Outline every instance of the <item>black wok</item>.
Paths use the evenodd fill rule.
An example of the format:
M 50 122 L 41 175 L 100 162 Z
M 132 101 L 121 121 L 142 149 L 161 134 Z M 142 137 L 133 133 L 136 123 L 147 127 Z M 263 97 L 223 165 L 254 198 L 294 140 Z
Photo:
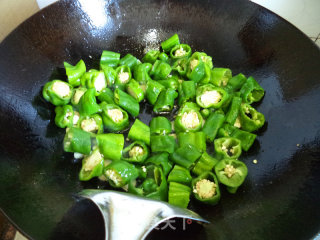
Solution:
M 213 57 L 215 67 L 230 67 L 234 74 L 241 72 L 248 76 L 252 74 L 267 91 L 261 104 L 256 108 L 266 115 L 267 124 L 259 133 L 253 148 L 241 158 L 249 167 L 249 176 L 237 194 L 233 196 L 223 191 L 222 202 L 217 206 L 200 206 L 193 202 L 190 207 L 212 223 L 193 236 L 183 236 L 187 239 L 310 239 L 315 237 L 320 229 L 320 51 L 305 35 L 281 18 L 271 12 L 248 1 L 233 0 L 193 1 L 136 0 L 124 1 L 73 1 L 63 0 L 43 10 L 23 23 L 0 44 L 0 207 L 16 226 L 30 237 L 36 239 L 101 239 L 103 232 L 100 216 L 89 203 L 75 204 L 74 194 L 85 188 L 105 187 L 95 180 L 85 183 L 77 181 L 80 164 L 72 161 L 72 156 L 63 152 L 61 142 L 65 131 L 53 126 L 53 108 L 41 98 L 41 88 L 48 80 L 63 75 L 63 60 L 73 63 L 82 58 L 91 67 L 95 67 L 103 49 L 117 51 L 123 54 L 130 53 L 141 57 L 146 46 L 152 47 L 173 34 L 178 33 L 183 42 L 190 44 L 194 50 L 204 51 Z M 251 163 L 256 158 L 259 164 Z

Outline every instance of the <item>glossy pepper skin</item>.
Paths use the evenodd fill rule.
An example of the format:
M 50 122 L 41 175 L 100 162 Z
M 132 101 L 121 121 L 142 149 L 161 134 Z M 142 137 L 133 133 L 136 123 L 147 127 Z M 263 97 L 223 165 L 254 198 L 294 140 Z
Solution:
M 211 84 L 206 84 L 197 88 L 196 95 L 196 101 L 199 106 L 203 108 L 213 108 L 217 109 L 219 108 L 228 100 L 229 96 L 227 92 L 224 89 L 216 87 Z M 210 93 L 212 93 L 216 99 L 209 95 L 208 96 L 206 95 Z
M 144 100 L 144 92 L 139 83 L 133 79 L 132 78 L 126 86 L 126 89 L 127 93 L 133 97 L 137 102 L 142 102 L 140 101 Z
M 146 84 L 152 78 L 149 75 L 149 73 L 152 67 L 152 64 L 148 63 L 138 64 L 134 69 L 134 79 L 140 83 L 141 84 Z
M 91 137 L 90 133 L 84 131 L 78 128 L 71 127 L 66 129 L 66 132 L 63 143 L 65 153 L 66 152 L 76 152 L 81 153 L 86 155 L 90 154 L 91 150 Z
M 80 80 L 82 76 L 86 71 L 86 67 L 84 62 L 85 61 L 81 60 L 74 66 L 66 62 L 64 62 L 64 66 L 66 71 L 66 76 L 67 74 L 69 84 L 74 87 L 79 86 L 80 84 Z
M 169 57 L 165 52 L 161 52 L 158 57 L 159 60 L 163 61 L 168 63 L 169 59 Z
M 44 85 L 42 93 L 44 99 L 52 103 L 53 105 L 58 106 L 65 105 L 69 103 L 73 94 L 73 87 L 67 83 L 63 81 L 59 80 L 54 80 L 49 82 L 48 82 Z M 60 92 L 61 87 L 65 88 L 65 92 Z
M 107 84 L 109 87 L 113 87 L 114 86 L 117 74 L 115 69 L 109 66 L 102 64 L 100 64 L 100 67 L 104 73 L 107 83 Z
M 100 62 L 100 66 L 101 64 L 103 65 L 111 67 L 117 67 L 119 63 L 120 59 L 120 53 L 118 53 L 110 51 L 103 51 L 101 57 Z
M 80 99 L 79 104 L 79 112 L 81 116 L 89 116 L 98 112 L 101 110 L 99 105 L 97 103 L 95 95 L 95 89 L 88 89 L 83 95 Z
M 108 103 L 109 104 L 115 104 L 114 99 L 114 95 L 113 91 L 109 88 L 107 88 L 103 90 L 97 97 L 99 101 Z
M 219 160 L 211 156 L 206 152 L 204 152 L 196 163 L 194 167 L 192 169 L 192 173 L 199 176 L 200 175 L 205 172 L 210 171 L 214 168 L 214 167 L 219 161 Z
M 62 128 L 71 127 L 73 126 L 73 120 L 74 114 L 73 107 L 70 105 L 66 105 L 62 106 L 57 106 L 55 109 L 56 116 L 55 117 L 55 123 L 58 127 Z
M 167 52 L 171 52 L 169 51 L 175 46 L 179 44 L 180 44 L 179 36 L 176 34 L 174 34 L 174 35 L 162 42 L 161 41 L 161 46 L 163 50 L 163 51 Z
M 148 148 L 145 143 L 137 141 L 135 141 L 123 150 L 122 155 L 122 160 L 134 163 L 142 163 L 146 160 L 149 155 L 149 151 Z
M 148 145 L 150 145 L 150 127 L 138 119 L 136 119 L 130 130 L 128 134 L 128 138 L 135 141 L 141 141 L 147 144 Z
M 227 84 L 224 89 L 228 92 L 231 93 L 231 92 L 235 92 L 239 90 L 240 90 L 243 85 L 247 80 L 247 78 L 241 73 L 235 76 L 230 79 L 229 80 Z
M 150 137 L 151 149 L 152 152 L 164 152 L 173 153 L 175 149 L 176 144 L 175 139 L 173 136 L 165 135 L 155 135 Z
M 126 84 L 131 80 L 132 76 L 131 71 L 129 67 L 125 65 L 121 65 L 123 66 L 119 66 L 116 70 L 115 87 L 120 89 L 124 91 L 126 87 Z
M 152 50 L 148 51 L 142 59 L 143 62 L 145 63 L 149 63 L 154 64 L 154 63 L 158 58 L 160 54 L 160 51 L 158 50 Z
M 211 172 L 207 171 L 208 172 L 204 172 L 196 178 L 192 180 L 192 187 L 195 198 L 199 201 L 206 204 L 215 205 L 218 203 L 221 197 L 219 186 L 219 184 L 216 176 Z M 205 188 L 206 189 L 197 189 L 197 184 L 201 185 L 201 181 L 202 183 L 207 180 L 214 184 L 213 188 L 209 189 Z M 200 193 L 198 192 L 204 191 L 206 192 Z
M 157 59 L 154 63 L 150 72 L 150 76 L 151 76 L 156 80 L 166 79 L 169 74 L 170 74 L 171 70 L 172 70 L 170 65 L 168 63 L 158 60 Z
M 179 94 L 178 104 L 181 106 L 184 103 L 188 101 L 192 101 L 195 99 L 196 95 L 196 85 L 194 81 L 183 81 L 179 86 L 178 90 Z
M 205 136 L 204 132 L 201 131 L 199 132 L 182 132 L 178 134 L 178 138 L 179 146 L 182 147 L 188 145 L 192 145 L 197 148 L 199 152 L 205 152 L 206 150 L 206 134 Z
M 146 95 L 146 97 L 149 103 L 153 105 L 155 104 L 161 92 L 162 91 L 166 88 L 165 87 L 157 81 L 151 80 L 149 80 L 147 84 Z
M 171 123 L 167 118 L 162 116 L 158 116 L 151 119 L 150 124 L 150 134 L 152 135 L 156 134 L 157 135 L 164 135 L 169 134 L 172 132 L 172 128 Z
M 173 64 L 172 69 L 173 71 L 178 73 L 180 76 L 185 77 L 187 73 L 188 65 L 188 58 L 179 58 L 181 59 L 177 59 Z
M 93 150 L 91 154 L 85 157 L 82 161 L 82 167 L 79 174 L 79 180 L 82 181 L 87 181 L 93 178 L 94 177 L 98 177 L 102 175 L 104 166 L 104 161 L 103 157 L 99 151 L 98 147 L 94 150 Z
M 79 103 L 81 98 L 87 90 L 87 88 L 83 87 L 77 87 L 79 88 L 75 88 L 74 91 L 73 95 L 71 99 L 71 104 L 75 106 L 77 106 Z
M 81 118 L 80 125 L 81 129 L 85 131 L 94 133 L 98 133 L 98 134 L 103 132 L 104 128 L 103 123 L 103 121 L 100 115 L 98 114 L 93 114 L 93 115 L 85 117 L 82 120 Z
M 114 91 L 114 99 L 115 103 L 125 110 L 134 117 L 136 117 L 139 115 L 140 107 L 139 103 L 131 96 L 118 88 Z
M 217 158 L 223 159 L 224 158 L 230 158 L 237 159 L 241 154 L 241 141 L 235 138 L 231 137 L 225 137 L 223 138 L 219 138 L 214 140 L 214 147 Z
M 169 160 L 169 153 L 165 152 L 161 152 L 163 153 L 158 153 L 153 155 L 146 160 L 145 163 L 146 164 L 153 164 L 161 167 L 165 176 L 167 176 L 171 170 L 173 165 Z
M 264 90 L 257 82 L 253 77 L 249 77 L 245 83 L 243 85 L 240 90 L 240 94 L 244 102 L 249 104 L 260 101 L 264 95 Z
M 172 110 L 173 108 L 174 102 L 177 97 L 178 97 L 178 93 L 174 90 L 170 88 L 163 90 L 159 95 L 159 96 L 154 106 L 153 111 L 156 113 L 164 112 L 168 112 Z
M 265 118 L 263 114 L 259 112 L 251 106 L 249 104 L 243 103 L 240 108 L 239 112 L 240 114 L 240 118 L 241 128 L 246 131 L 251 132 L 255 131 L 262 127 L 263 126 L 265 122 Z
M 190 46 L 186 44 L 179 44 L 175 46 L 170 50 L 170 55 L 171 59 L 177 59 L 186 58 L 190 56 L 192 51 Z
M 164 86 L 166 88 L 171 88 L 175 90 L 177 90 L 178 89 L 180 84 L 179 85 L 178 78 L 176 77 L 172 77 L 170 78 L 169 78 L 165 80 L 158 80 L 157 82 Z
M 100 152 L 103 154 L 104 158 L 110 160 L 117 161 L 121 160 L 123 147 L 124 147 L 124 138 L 123 134 L 119 134 L 110 133 L 106 134 L 97 134 L 96 137 Z
M 239 114 L 240 107 L 242 102 L 242 99 L 240 97 L 234 96 L 232 99 L 232 101 L 228 111 L 226 115 L 226 117 L 225 121 L 230 124 L 233 125 L 235 122 Z
M 228 83 L 232 76 L 232 73 L 230 69 L 226 68 L 213 68 L 211 72 L 211 80 L 210 82 L 214 85 L 218 87 L 225 87 Z
M 219 129 L 223 124 L 225 120 L 225 115 L 219 112 L 214 112 L 210 114 L 203 127 L 202 130 L 206 135 L 207 136 L 207 140 L 213 142 L 217 134 Z
M 103 71 L 96 71 L 92 76 L 92 77 L 87 80 L 86 84 L 87 88 L 91 88 L 95 89 L 95 95 L 98 96 L 103 90 L 107 88 L 107 81 L 105 77 L 105 75 Z
M 173 154 L 171 154 L 170 159 L 175 163 L 188 169 L 190 169 L 200 157 L 201 155 L 197 148 L 192 145 L 188 145 L 180 147 L 173 152 Z
M 202 116 L 199 111 L 189 108 L 183 108 L 185 109 L 180 109 L 180 110 L 174 122 L 174 126 L 175 130 L 177 133 L 182 132 L 194 132 L 198 131 L 202 128 L 203 120 Z
M 168 182 L 175 182 L 183 184 L 188 185 L 191 183 L 192 179 L 191 174 L 190 176 L 190 171 L 187 169 L 176 164 L 168 176 Z
M 141 64 L 140 60 L 135 57 L 131 54 L 127 54 L 122 58 L 120 59 L 119 64 L 120 66 L 125 65 L 129 67 L 131 71 L 138 65 Z
M 184 208 L 187 208 L 190 200 L 191 190 L 191 188 L 185 185 L 178 183 L 174 182 L 170 182 L 169 184 L 168 199 L 169 204 Z
M 115 132 L 123 130 L 129 126 L 129 117 L 126 111 L 125 111 L 118 106 L 114 104 L 107 104 L 104 102 L 100 104 L 102 110 L 101 114 L 104 126 L 108 131 Z

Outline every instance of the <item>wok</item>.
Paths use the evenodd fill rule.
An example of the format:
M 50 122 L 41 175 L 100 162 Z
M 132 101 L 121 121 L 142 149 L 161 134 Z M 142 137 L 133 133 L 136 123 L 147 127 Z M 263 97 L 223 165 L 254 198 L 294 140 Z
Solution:
M 18 27 L 0 44 L 0 207 L 16 226 L 31 238 L 38 239 L 101 239 L 104 233 L 101 217 L 92 204 L 75 200 L 74 194 L 86 188 L 104 188 L 105 186 L 96 180 L 84 183 L 77 180 L 80 163 L 72 162 L 72 155 L 64 153 L 61 144 L 64 132 L 53 125 L 53 107 L 41 98 L 41 87 L 49 80 L 63 75 L 63 61 L 75 63 L 82 58 L 91 67 L 96 67 L 102 50 L 107 49 L 125 54 L 130 53 L 142 58 L 144 48 L 151 48 L 173 34 L 178 33 L 183 42 L 190 44 L 193 50 L 204 51 L 213 57 L 215 67 L 228 67 L 236 74 L 241 72 L 248 76 L 253 75 L 267 92 L 257 109 L 266 115 L 267 124 L 258 134 L 258 138 L 251 150 L 242 157 L 249 170 L 248 178 L 235 196 L 223 191 L 222 201 L 216 206 L 200 206 L 192 201 L 191 208 L 211 222 L 194 235 L 185 235 L 184 239 L 313 239 L 320 229 L 320 51 L 304 34 L 275 14 L 248 1 L 232 0 L 194 1 L 190 0 L 104 1 L 63 0 L 39 12 Z M 259 164 L 251 163 L 256 158 Z

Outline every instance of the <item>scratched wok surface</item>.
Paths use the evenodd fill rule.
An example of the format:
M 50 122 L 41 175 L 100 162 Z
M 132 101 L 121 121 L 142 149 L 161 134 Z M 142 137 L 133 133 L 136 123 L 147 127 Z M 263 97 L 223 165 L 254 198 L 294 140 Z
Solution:
M 75 207 L 74 194 L 85 188 L 104 188 L 104 185 L 95 180 L 85 183 L 78 181 L 78 173 L 81 164 L 72 160 L 72 155 L 63 153 L 61 142 L 65 131 L 54 126 L 53 119 L 53 108 L 43 100 L 40 93 L 43 85 L 50 79 L 61 75 L 64 60 L 75 64 L 82 57 L 89 68 L 96 66 L 102 50 L 119 51 L 122 55 L 130 53 L 142 58 L 144 48 L 151 48 L 173 34 L 178 33 L 182 42 L 190 44 L 193 50 L 204 51 L 212 56 L 215 67 L 228 67 L 236 74 L 241 72 L 248 76 L 253 75 L 266 91 L 263 102 L 255 107 L 266 115 L 267 123 L 260 132 L 252 149 L 240 158 L 248 165 L 249 173 L 248 178 L 235 196 L 223 191 L 219 206 L 202 206 L 192 201 L 190 207 L 212 223 L 193 236 L 185 236 L 186 239 L 311 239 L 320 231 L 320 140 L 320 51 L 306 36 L 289 23 L 267 10 L 247 1 L 230 0 L 196 1 L 133 0 L 129 1 L 73 1 L 63 0 L 41 11 L 22 24 L 0 44 L 0 207 L 11 220 L 27 235 L 35 239 L 102 239 L 103 227 L 100 217 L 91 205 L 82 203 Z M 146 124 L 150 120 L 146 109 L 141 118 Z M 258 164 L 253 164 L 252 159 L 258 159 Z

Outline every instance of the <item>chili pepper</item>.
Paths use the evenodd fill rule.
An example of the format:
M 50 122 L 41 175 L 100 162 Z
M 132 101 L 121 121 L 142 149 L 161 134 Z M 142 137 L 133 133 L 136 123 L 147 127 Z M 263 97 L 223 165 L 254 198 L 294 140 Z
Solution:
M 186 76 L 188 65 L 188 58 L 180 58 L 182 59 L 177 59 L 173 64 L 172 70 L 178 72 L 180 76 L 184 77 L 185 76 Z
M 73 95 L 71 99 L 71 104 L 75 106 L 78 105 L 80 100 L 83 95 L 87 90 L 87 88 L 83 87 L 77 87 L 79 88 L 75 88 L 74 91 Z
M 139 114 L 140 108 L 139 104 L 132 96 L 117 88 L 114 92 L 114 100 L 116 104 L 117 104 L 129 113 L 134 117 L 137 117 Z
M 186 76 L 191 80 L 197 83 L 201 81 L 204 77 L 205 75 L 205 63 L 201 60 L 199 60 L 192 55 L 192 56 L 189 60 L 187 65 L 187 69 Z
M 100 105 L 102 110 L 102 118 L 104 126 L 107 130 L 113 132 L 120 131 L 128 127 L 129 125 L 129 118 L 127 112 L 122 109 L 118 106 L 113 104 L 107 104 L 103 101 Z
M 229 125 L 231 124 L 226 123 L 224 125 L 219 128 L 217 136 L 218 138 L 225 137 L 231 137 L 232 134 L 236 128 L 236 127 Z
M 218 112 L 214 112 L 210 114 L 203 127 L 202 130 L 206 135 L 207 136 L 207 140 L 212 142 L 215 138 L 218 132 L 219 128 L 223 125 L 225 118 L 226 117 L 222 114 Z
M 89 88 L 87 83 L 88 83 L 89 80 L 90 82 L 92 78 L 96 76 L 96 75 L 99 71 L 95 69 L 90 69 L 89 71 L 84 73 L 80 79 L 80 84 L 82 87 Z
M 206 64 L 204 66 L 204 73 L 205 73 L 203 78 L 202 79 L 201 81 L 200 79 L 200 84 L 207 84 L 211 82 L 211 71 L 210 67 Z
M 192 187 L 195 198 L 200 202 L 212 205 L 216 205 L 219 201 L 221 196 L 220 192 L 219 185 L 217 178 L 212 172 L 207 171 L 207 172 L 202 173 L 201 175 L 196 178 L 192 180 Z
M 190 46 L 186 44 L 177 44 L 179 45 L 175 45 L 170 51 L 170 55 L 171 59 L 178 59 L 188 57 L 190 56 L 192 51 Z
M 174 182 L 170 182 L 169 184 L 168 199 L 169 204 L 184 208 L 187 208 L 188 205 L 190 200 L 191 188 L 185 185 L 178 183 Z
M 89 117 L 90 116 L 88 116 L 81 120 L 80 125 L 81 129 L 85 131 L 94 133 L 98 133 L 98 134 L 103 132 L 103 122 L 101 116 L 98 114 L 94 114 Z
M 135 57 L 134 56 L 130 54 L 126 54 L 123 58 L 120 59 L 119 64 L 120 66 L 125 65 L 129 67 L 131 71 L 138 65 L 141 64 L 140 60 Z
M 199 131 L 202 127 L 203 119 L 201 114 L 200 113 L 200 112 L 190 108 L 186 108 L 182 111 L 180 110 L 174 122 L 174 127 L 176 132 L 194 132 Z
M 112 187 L 119 188 L 124 186 L 130 182 L 130 180 L 137 178 L 139 174 L 137 168 L 132 164 L 128 162 L 119 160 L 120 161 L 114 161 L 107 165 L 103 171 L 103 173 L 107 179 L 108 179 L 109 183 Z
M 100 66 L 101 64 L 103 65 L 111 67 L 117 67 L 119 63 L 120 59 L 120 53 L 116 53 L 111 51 L 103 51 L 101 57 L 100 62 Z
M 179 94 L 178 104 L 181 106 L 184 102 L 191 101 L 193 101 L 196 95 L 196 86 L 194 81 L 183 81 L 179 86 L 178 90 Z
M 154 155 L 148 158 L 145 162 L 147 164 L 153 164 L 159 166 L 161 166 L 164 174 L 165 174 L 166 177 L 171 170 L 173 165 L 172 164 L 169 160 L 169 155 L 167 152 L 163 152 Z
M 119 134 L 109 133 L 107 134 L 97 134 L 96 137 L 97 142 L 101 153 L 104 155 L 104 159 L 107 159 L 117 161 L 121 159 L 123 147 L 124 147 L 124 138 L 123 134 Z
M 179 44 L 180 44 L 180 42 L 179 38 L 177 34 L 175 34 L 166 40 L 162 42 L 161 41 L 161 46 L 163 50 L 163 51 L 167 52 L 171 52 L 169 51 L 175 46 Z
M 251 104 L 251 103 L 260 101 L 264 95 L 264 90 L 256 81 L 253 77 L 249 77 L 245 83 L 242 86 L 240 90 L 240 93 L 242 98 L 245 103 Z
M 205 152 L 206 150 L 206 135 L 203 133 L 205 132 L 182 132 L 178 134 L 178 138 L 179 146 L 182 147 L 188 145 L 192 145 L 197 148 L 198 151 L 201 152 Z
M 190 171 L 187 169 L 178 165 L 175 165 L 173 169 L 171 171 L 168 177 L 168 182 L 175 182 L 183 184 L 188 185 L 191 183 L 192 179 L 191 174 L 190 176 Z
M 125 87 L 127 83 L 131 80 L 132 74 L 131 76 L 131 71 L 129 67 L 125 65 L 121 65 L 123 66 L 119 66 L 116 70 L 116 75 L 115 84 L 116 88 L 118 88 L 122 90 L 125 90 Z
M 97 97 L 99 101 L 108 103 L 109 104 L 115 104 L 114 99 L 114 95 L 113 91 L 109 88 L 107 88 L 103 90 L 102 91 Z
M 151 119 L 150 124 L 150 134 L 153 135 L 155 134 L 160 135 L 158 134 L 163 135 L 170 134 L 172 130 L 171 122 L 165 117 L 159 116 Z
M 102 90 L 106 89 L 107 87 L 107 83 L 104 72 L 102 71 L 98 71 L 93 74 L 93 77 L 87 80 L 87 87 L 90 88 L 94 88 L 95 90 L 95 94 L 96 96 L 100 94 Z
M 154 63 L 158 58 L 160 54 L 160 51 L 158 50 L 151 50 L 149 51 L 148 51 L 142 59 L 142 60 L 145 64 L 146 62 L 149 63 L 154 64 Z
M 166 88 L 170 88 L 176 90 L 178 89 L 179 85 L 178 79 L 176 77 L 172 77 L 170 78 L 169 78 L 165 80 L 158 80 L 157 82 L 164 86 Z
M 81 60 L 74 66 L 66 62 L 64 62 L 64 66 L 66 71 L 66 76 L 67 74 L 69 84 L 74 87 L 79 86 L 80 84 L 80 79 L 85 72 L 86 72 L 86 68 L 85 64 L 83 60 Z
M 231 137 L 225 137 L 223 138 L 219 138 L 214 140 L 214 147 L 217 158 L 223 159 L 224 158 L 230 158 L 237 159 L 241 154 L 241 142 L 239 139 Z
M 241 128 L 246 131 L 251 132 L 252 132 L 260 128 L 264 125 L 265 121 L 265 118 L 263 114 L 259 112 L 251 106 L 249 104 L 243 103 L 240 108 L 239 112 L 240 114 L 240 118 Z
M 110 87 L 114 85 L 115 83 L 115 82 L 117 75 L 116 70 L 111 67 L 106 65 L 100 64 L 100 68 L 103 70 L 107 83 L 108 86 Z
M 150 79 L 151 81 L 151 77 L 149 76 L 149 72 L 152 67 L 153 66 L 149 63 L 138 64 L 134 69 L 134 76 L 135 80 L 139 82 L 140 84 L 145 83 L 147 83 Z
M 228 94 L 224 89 L 216 87 L 211 84 L 206 84 L 197 88 L 196 95 L 196 101 L 199 106 L 203 108 L 209 108 L 211 107 L 216 109 L 221 107 L 227 100 L 229 96 L 228 95 Z
M 213 68 L 211 72 L 211 80 L 210 82 L 214 85 L 218 87 L 225 87 L 228 83 L 229 81 L 232 77 L 232 73 L 230 69 L 226 68 Z
M 180 108 L 177 114 L 180 115 L 178 114 L 182 114 L 187 111 L 192 110 L 196 111 L 200 111 L 200 108 L 196 103 L 192 102 L 185 102 Z
M 147 84 L 146 95 L 146 97 L 150 104 L 154 105 L 156 102 L 161 91 L 165 89 L 165 87 L 158 82 L 157 81 L 149 80 Z
M 196 163 L 192 170 L 192 174 L 193 173 L 196 175 L 200 175 L 205 172 L 210 171 L 212 170 L 215 165 L 219 162 L 219 160 L 211 156 L 206 152 L 204 152 Z
M 225 90 L 229 92 L 235 92 L 241 89 L 242 85 L 247 81 L 247 78 L 241 73 L 235 76 L 230 79 L 229 80 L 226 86 L 225 85 Z
M 150 137 L 151 149 L 152 152 L 164 152 L 173 153 L 175 149 L 176 144 L 175 139 L 173 136 L 165 135 L 155 135 Z
M 80 128 L 80 116 L 79 112 L 78 112 L 74 110 L 73 123 L 73 127 L 75 127 Z
M 156 113 L 164 112 L 168 112 L 172 110 L 173 109 L 174 101 L 178 96 L 178 93 L 174 90 L 170 88 L 169 88 L 162 91 L 161 92 L 154 106 L 153 111 Z
M 257 135 L 255 134 L 244 131 L 237 128 L 236 127 L 230 136 L 239 139 L 241 142 L 241 146 L 244 151 L 248 151 L 250 147 L 251 147 L 254 142 L 255 139 Z
M 232 99 L 231 105 L 228 112 L 227 112 L 225 121 L 228 123 L 230 123 L 232 125 L 234 124 L 238 116 L 240 107 L 242 102 L 242 99 L 239 97 L 234 96 Z
M 172 155 L 171 154 L 171 159 L 173 162 L 182 166 L 189 169 L 193 166 L 196 161 L 196 160 L 200 158 L 201 154 L 195 146 L 191 145 L 187 145 L 180 147 L 174 151 Z
M 70 127 L 72 128 L 66 128 L 66 132 L 63 143 L 65 153 L 66 152 L 76 152 L 81 153 L 87 155 L 91 152 L 91 137 L 90 133 L 84 131 L 78 128 Z
M 144 94 L 143 90 L 139 84 L 138 82 L 133 79 L 131 79 L 127 85 L 126 88 L 127 93 L 133 97 L 137 102 L 141 102 L 144 98 Z
M 150 71 L 150 76 L 154 76 L 152 77 L 156 80 L 166 79 L 169 74 L 170 74 L 171 70 L 172 70 L 170 65 L 168 63 L 158 60 L 156 60 L 153 65 Z
M 206 119 L 207 119 L 212 111 L 206 108 L 205 108 L 200 111 L 200 112 L 203 118 Z
M 158 59 L 164 62 L 168 62 L 169 61 L 169 57 L 165 52 L 161 52 L 158 57 Z
M 99 105 L 97 104 L 95 94 L 95 89 L 88 89 L 83 95 L 80 99 L 79 104 L 79 111 L 81 116 L 88 116 L 96 113 L 100 111 L 101 110 Z
M 147 144 L 148 145 L 150 145 L 150 127 L 145 124 L 138 119 L 136 119 L 130 130 L 128 134 L 128 138 L 135 141 L 141 141 Z
M 93 178 L 94 177 L 98 177 L 102 175 L 104 166 L 104 161 L 103 157 L 99 151 L 99 150 L 97 147 L 90 155 L 85 157 L 82 161 L 82 167 L 79 174 L 79 180 L 83 181 L 87 181 Z
M 208 66 L 209 66 L 210 69 L 214 68 L 213 67 L 212 57 L 207 55 L 206 53 L 201 53 L 199 54 L 202 61 Z
M 135 163 L 143 163 L 147 158 L 149 154 L 149 151 L 145 143 L 139 141 L 135 141 L 123 150 L 122 155 L 122 160 Z
M 74 113 L 73 109 L 71 105 L 66 105 L 62 106 L 57 106 L 55 109 L 56 116 L 55 117 L 55 123 L 58 127 L 62 128 L 71 127 L 73 126 L 73 121 Z
M 55 80 L 48 82 L 44 85 L 42 93 L 45 100 L 50 101 L 53 105 L 57 106 L 64 105 L 68 104 L 73 94 L 73 90 L 72 86 L 65 82 L 60 80 Z
M 248 171 L 247 167 L 243 162 L 233 159 L 223 159 L 216 164 L 215 169 L 215 171 L 218 181 L 228 187 L 235 188 L 239 187 L 244 181 L 247 175 Z

